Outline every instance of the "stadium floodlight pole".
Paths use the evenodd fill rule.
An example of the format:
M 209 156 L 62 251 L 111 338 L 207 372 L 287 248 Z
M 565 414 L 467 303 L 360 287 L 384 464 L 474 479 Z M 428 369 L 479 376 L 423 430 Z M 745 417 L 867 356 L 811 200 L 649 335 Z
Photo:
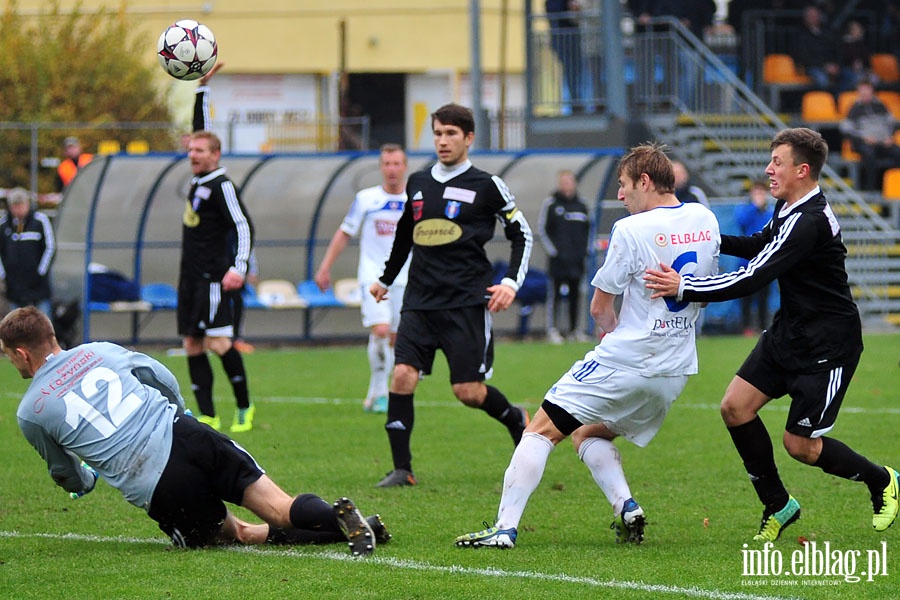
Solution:
M 480 29 L 480 0 L 470 0 L 470 75 L 472 95 L 472 109 L 475 121 L 475 130 L 474 149 L 489 150 L 487 124 L 482 104 L 482 83 Z

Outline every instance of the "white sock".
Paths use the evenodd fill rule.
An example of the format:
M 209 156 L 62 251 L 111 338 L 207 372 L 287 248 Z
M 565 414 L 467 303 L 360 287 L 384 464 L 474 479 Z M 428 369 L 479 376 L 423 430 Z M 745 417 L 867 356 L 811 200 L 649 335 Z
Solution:
M 390 346 L 388 337 L 378 337 L 370 333 L 367 349 L 370 369 L 370 378 L 369 387 L 367 395 L 368 398 L 376 398 L 380 396 L 387 396 L 388 388 L 388 367 L 387 356 Z
M 616 447 L 611 441 L 601 438 L 592 438 L 584 439 L 579 450 L 579 457 L 588 468 L 597 484 L 605 494 L 614 511 L 614 515 L 620 514 L 626 500 L 633 497 L 625 477 L 621 462 L 621 457 Z
M 377 394 L 387 397 L 389 389 L 389 378 L 394 366 L 394 348 L 390 343 L 390 338 L 386 338 L 384 347 L 385 365 L 383 378 L 378 380 L 378 388 L 381 393 Z
M 554 444 L 544 436 L 533 432 L 526 432 L 517 446 L 504 476 L 503 491 L 498 512 L 496 526 L 501 529 L 517 528 L 529 498 L 540 482 L 550 453 L 554 448 Z

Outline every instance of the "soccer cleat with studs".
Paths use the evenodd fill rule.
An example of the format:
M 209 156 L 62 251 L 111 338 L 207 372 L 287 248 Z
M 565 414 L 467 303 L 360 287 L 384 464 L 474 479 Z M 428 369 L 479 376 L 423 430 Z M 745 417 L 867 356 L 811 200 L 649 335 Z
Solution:
M 646 519 L 642 508 L 636 502 L 633 498 L 629 498 L 624 504 L 622 510 L 618 516 L 616 516 L 610 527 L 616 533 L 616 543 L 628 543 L 641 544 L 644 538 L 644 528 L 646 524 Z
M 895 521 L 900 511 L 900 501 L 897 496 L 900 496 L 900 473 L 890 467 L 885 467 L 890 478 L 889 483 L 883 490 L 880 496 L 872 496 L 874 513 L 873 518 L 873 526 L 875 530 L 879 532 L 887 530 Z
M 347 538 L 351 556 L 366 556 L 371 554 L 375 551 L 376 538 L 370 525 L 350 499 L 346 497 L 342 497 L 333 504 L 334 513 L 341 530 Z
M 376 544 L 381 545 L 390 541 L 393 536 L 387 529 L 379 514 L 371 515 L 365 519 L 373 532 Z
M 515 547 L 515 543 L 517 536 L 517 528 L 501 529 L 491 526 L 485 521 L 484 523 L 485 529 L 481 531 L 465 534 L 457 537 L 454 544 L 458 547 L 466 547 L 473 548 L 490 547 L 504 549 L 510 549 Z
M 789 496 L 788 502 L 781 510 L 774 512 L 764 511 L 758 533 L 753 538 L 754 541 L 769 541 L 774 542 L 779 538 L 784 529 L 799 519 L 801 514 L 800 506 L 798 502 L 793 496 Z
M 207 425 L 213 429 L 217 431 L 221 431 L 221 419 L 217 416 L 212 416 L 201 414 L 200 416 L 196 417 L 197 421 Z
M 253 421 L 255 414 L 255 406 L 252 402 L 247 408 L 238 408 L 235 414 L 233 422 L 230 428 L 230 433 L 240 433 L 252 430 L 253 426 Z

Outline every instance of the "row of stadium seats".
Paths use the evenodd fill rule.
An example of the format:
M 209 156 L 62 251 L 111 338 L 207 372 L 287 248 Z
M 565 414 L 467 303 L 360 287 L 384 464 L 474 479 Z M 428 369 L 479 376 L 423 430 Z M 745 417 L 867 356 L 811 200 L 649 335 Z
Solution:
M 313 281 L 302 281 L 296 285 L 287 280 L 273 279 L 260 281 L 256 286 L 249 284 L 245 285 L 243 296 L 246 309 L 293 309 L 343 307 L 359 307 L 361 300 L 361 292 L 356 279 L 347 278 L 336 281 L 333 287 L 322 293 Z M 90 311 L 132 312 L 148 312 L 162 310 L 175 310 L 177 306 L 177 290 L 173 284 L 162 282 L 151 282 L 141 286 L 140 300 L 132 301 L 104 302 L 93 301 L 87 304 Z

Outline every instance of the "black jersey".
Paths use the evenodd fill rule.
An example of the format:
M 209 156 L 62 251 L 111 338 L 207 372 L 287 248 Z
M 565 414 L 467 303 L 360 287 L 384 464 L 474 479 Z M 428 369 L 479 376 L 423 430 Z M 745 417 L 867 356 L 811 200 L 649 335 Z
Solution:
M 433 310 L 484 304 L 488 288 L 492 283 L 492 266 L 484 249 L 485 244 L 493 237 L 496 223 L 500 222 L 511 245 L 509 266 L 503 281 L 517 291 L 524 281 L 533 242 L 532 232 L 524 216 L 516 206 L 514 197 L 502 179 L 475 168 L 469 160 L 449 171 L 439 163 L 428 169 L 413 173 L 407 183 L 407 202 L 397 226 L 391 253 L 380 281 L 387 286 L 393 282 L 412 250 L 409 277 L 403 302 L 403 310 Z
M 49 272 L 55 251 L 54 233 L 49 218 L 43 213 L 31 210 L 23 219 L 14 218 L 10 212 L 0 219 L 0 277 L 6 281 L 6 295 L 9 300 L 20 305 L 36 303 L 51 298 L 51 288 Z
M 183 219 L 183 231 L 181 265 L 181 277 L 200 277 L 220 281 L 229 269 L 233 268 L 246 278 L 252 241 L 252 224 L 232 182 L 226 175 L 225 167 L 221 167 L 212 172 L 192 179 Z M 237 244 L 233 246 L 234 238 L 229 236 L 233 231 L 237 237 Z
M 588 250 L 590 227 L 590 218 L 588 208 L 579 196 L 567 197 L 557 190 L 542 203 L 538 226 L 539 235 L 548 255 L 548 272 L 551 277 L 558 280 L 573 280 L 580 279 L 584 272 L 584 265 Z
M 827 368 L 833 363 L 859 354 L 862 349 L 861 323 L 858 309 L 852 298 L 845 266 L 846 249 L 842 242 L 838 221 L 820 190 L 816 188 L 807 198 L 786 209 L 784 200 L 777 201 L 772 219 L 761 231 L 750 236 L 722 236 L 721 253 L 749 259 L 749 265 L 737 271 L 704 278 L 683 277 L 683 299 L 696 302 L 728 300 L 749 295 L 777 279 L 780 291 L 780 309 L 775 313 L 766 348 L 787 370 Z

